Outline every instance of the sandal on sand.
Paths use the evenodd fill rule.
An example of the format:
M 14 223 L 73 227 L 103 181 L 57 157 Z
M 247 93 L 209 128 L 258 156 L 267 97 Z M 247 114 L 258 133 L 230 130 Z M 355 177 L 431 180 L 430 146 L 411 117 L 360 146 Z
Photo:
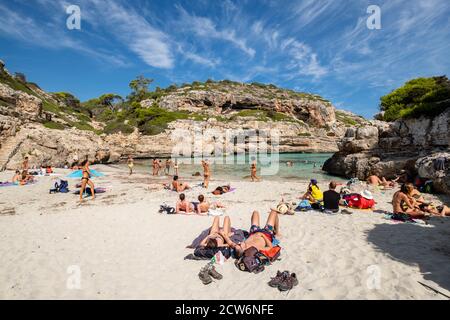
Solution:
M 206 268 L 202 268 L 199 273 L 198 275 L 203 284 L 206 285 L 210 284 L 212 281 L 212 279 L 208 271 L 210 271 Z
M 278 289 L 281 291 L 287 291 L 293 289 L 294 286 L 298 285 L 298 283 L 299 283 L 295 273 L 293 273 L 283 279 L 283 281 L 279 284 Z

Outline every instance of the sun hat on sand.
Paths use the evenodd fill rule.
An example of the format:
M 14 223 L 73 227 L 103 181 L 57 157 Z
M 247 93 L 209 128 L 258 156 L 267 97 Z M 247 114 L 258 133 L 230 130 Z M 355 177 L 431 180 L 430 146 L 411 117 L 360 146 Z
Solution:
M 283 202 L 281 202 L 275 207 L 277 208 L 271 208 L 271 210 L 283 215 L 288 214 L 292 214 L 294 213 L 292 209 L 289 205 Z
M 372 200 L 373 198 L 373 197 L 372 193 L 368 190 L 365 190 L 361 192 L 361 196 L 365 198 L 365 199 Z

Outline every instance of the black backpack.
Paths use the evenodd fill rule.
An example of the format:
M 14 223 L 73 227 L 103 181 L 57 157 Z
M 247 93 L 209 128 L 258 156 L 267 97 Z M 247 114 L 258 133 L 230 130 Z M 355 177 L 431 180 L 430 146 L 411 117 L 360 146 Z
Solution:
M 68 181 L 64 180 L 60 180 L 59 183 L 55 181 L 54 188 L 49 190 L 50 195 L 51 194 L 54 193 L 68 193 L 69 191 L 68 185 Z

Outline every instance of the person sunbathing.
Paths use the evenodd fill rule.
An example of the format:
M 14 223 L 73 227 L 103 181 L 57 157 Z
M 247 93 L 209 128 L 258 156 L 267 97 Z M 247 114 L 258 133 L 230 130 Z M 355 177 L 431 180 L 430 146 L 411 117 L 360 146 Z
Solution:
M 376 175 L 372 175 L 368 177 L 367 181 L 370 185 L 379 187 L 390 188 L 394 187 L 396 185 L 394 181 L 390 181 L 386 180 L 383 176 L 381 179 Z
M 21 174 L 19 184 L 21 185 L 25 185 L 34 181 L 34 177 L 27 172 L 29 171 L 23 170 Z
M 230 192 L 231 188 L 230 185 L 226 185 L 228 186 L 221 186 L 217 187 L 214 191 L 211 192 L 215 195 L 222 195 L 222 194 Z
M 206 201 L 204 195 L 200 195 L 199 194 L 198 199 L 199 202 L 194 202 L 193 201 L 194 209 L 199 215 L 206 215 L 210 209 L 224 208 L 224 206 L 219 202 L 210 203 Z
M 248 238 L 244 241 L 240 243 L 236 243 L 231 240 L 229 234 L 223 231 L 218 233 L 223 237 L 225 241 L 231 248 L 235 250 L 235 255 L 238 257 L 242 256 L 245 250 L 254 247 L 259 251 L 263 250 L 267 250 L 273 247 L 272 242 L 275 236 L 280 236 L 279 221 L 278 213 L 272 210 L 269 215 L 266 224 L 264 228 L 260 228 L 260 215 L 258 211 L 254 211 L 251 218 L 251 226 Z
M 179 196 L 179 200 L 176 205 L 176 213 L 179 214 L 195 215 L 196 213 L 195 209 L 194 204 L 186 200 L 186 197 L 184 193 L 181 193 Z
M 422 211 L 430 213 L 437 216 L 450 216 L 450 208 L 445 205 L 436 206 L 431 203 L 427 202 L 423 197 L 421 193 L 416 189 L 412 183 L 407 183 L 406 186 L 408 196 L 413 203 L 416 208 Z
M 311 179 L 310 183 L 309 183 L 307 192 L 300 198 L 303 200 L 308 200 L 312 203 L 317 203 L 322 201 L 323 199 L 323 194 L 318 185 L 318 183 L 316 179 Z
M 420 210 L 414 206 L 414 202 L 408 197 L 408 190 L 406 184 L 402 185 L 400 190 L 395 193 L 392 200 L 393 210 L 395 214 L 407 214 L 413 218 L 422 219 L 428 216 L 428 214 Z
M 224 227 L 220 228 L 220 217 L 215 217 L 210 230 L 208 236 L 203 239 L 200 243 L 201 247 L 209 248 L 213 249 L 223 247 L 229 247 L 229 244 L 225 240 L 221 233 L 225 233 L 230 238 L 233 234 L 231 230 L 231 224 L 229 216 L 225 216 L 223 222 L 223 226 Z
M 177 192 L 182 192 L 188 189 L 190 189 L 190 186 L 186 183 L 181 182 L 179 181 L 179 177 L 175 175 L 173 178 L 172 185 L 172 189 Z

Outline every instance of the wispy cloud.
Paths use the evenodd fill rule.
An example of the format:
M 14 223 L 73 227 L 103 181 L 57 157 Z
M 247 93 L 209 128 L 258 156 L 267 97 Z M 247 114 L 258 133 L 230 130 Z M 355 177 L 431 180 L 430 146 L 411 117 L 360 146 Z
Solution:
M 215 24 L 210 18 L 202 17 L 190 14 L 181 6 L 177 4 L 177 8 L 180 14 L 179 24 L 183 27 L 194 33 L 197 37 L 221 40 L 226 41 L 231 43 L 251 57 L 254 57 L 256 52 L 255 50 L 247 45 L 247 41 L 244 38 L 237 36 L 236 31 L 230 28 L 220 29 Z

